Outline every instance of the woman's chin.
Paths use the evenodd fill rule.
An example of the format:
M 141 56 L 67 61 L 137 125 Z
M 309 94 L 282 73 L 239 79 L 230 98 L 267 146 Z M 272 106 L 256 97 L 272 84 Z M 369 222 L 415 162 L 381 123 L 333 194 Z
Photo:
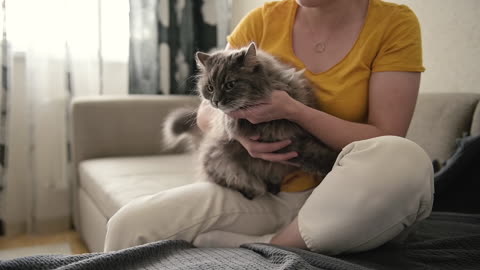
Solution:
M 332 2 L 332 0 L 296 0 L 297 4 L 300 6 L 307 8 L 313 8 L 321 6 L 325 6 L 323 5 L 330 3 L 328 2 Z

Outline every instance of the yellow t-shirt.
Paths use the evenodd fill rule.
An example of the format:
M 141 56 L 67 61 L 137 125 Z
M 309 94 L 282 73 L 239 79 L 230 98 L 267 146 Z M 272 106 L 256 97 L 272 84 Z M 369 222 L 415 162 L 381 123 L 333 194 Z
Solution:
M 295 56 L 292 45 L 292 32 L 298 5 L 295 0 L 280 1 L 270 2 L 250 12 L 237 26 L 227 39 L 231 46 L 237 48 L 246 46 L 253 40 L 259 48 L 275 56 L 280 60 L 300 69 L 305 69 L 305 75 L 315 87 L 315 93 L 322 111 L 345 120 L 356 122 L 366 122 L 368 115 L 368 94 L 371 72 L 398 71 L 423 72 L 421 36 L 418 20 L 414 13 L 406 5 L 399 5 L 378 0 L 370 0 L 365 23 L 352 49 L 340 62 L 325 72 L 315 73 L 308 70 L 299 58 Z M 288 191 L 300 191 L 312 187 L 320 182 L 306 174 L 299 172 L 287 177 L 281 190 Z

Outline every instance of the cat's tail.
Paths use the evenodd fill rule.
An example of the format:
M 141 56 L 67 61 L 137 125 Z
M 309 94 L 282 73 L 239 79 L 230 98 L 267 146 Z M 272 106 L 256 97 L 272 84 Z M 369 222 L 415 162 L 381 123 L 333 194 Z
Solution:
M 196 109 L 188 108 L 180 108 L 168 114 L 163 124 L 163 142 L 162 140 L 163 150 L 193 151 L 198 149 L 199 144 L 202 137 L 202 132 L 196 124 L 197 113 Z

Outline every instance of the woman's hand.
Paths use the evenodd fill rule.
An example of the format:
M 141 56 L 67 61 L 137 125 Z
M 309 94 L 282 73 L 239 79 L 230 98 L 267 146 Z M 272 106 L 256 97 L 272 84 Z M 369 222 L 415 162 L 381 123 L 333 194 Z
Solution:
M 276 142 L 268 143 L 258 142 L 259 136 L 255 136 L 250 138 L 242 137 L 237 137 L 235 138 L 248 152 L 252 157 L 262 159 L 273 162 L 280 162 L 291 165 L 296 166 L 298 165 L 286 161 L 298 156 L 297 152 L 279 153 L 272 153 L 289 145 L 292 142 L 289 140 L 285 140 Z M 210 127 L 210 120 L 212 113 L 217 113 L 218 111 L 210 106 L 205 100 L 200 106 L 197 115 L 197 124 L 202 131 L 207 131 Z
M 253 124 L 256 124 L 269 121 L 281 119 L 286 119 L 290 120 L 294 117 L 296 112 L 302 104 L 291 97 L 284 91 L 275 90 L 270 97 L 258 103 L 259 104 L 246 109 L 234 111 L 228 114 L 230 117 L 237 118 L 246 119 Z
M 204 132 L 205 132 L 210 129 L 210 121 L 212 113 L 216 113 L 214 108 L 210 106 L 206 100 L 202 100 L 201 104 L 199 106 L 197 113 L 197 126 Z
M 290 119 L 291 115 L 295 113 L 298 105 L 298 102 L 292 98 L 284 91 L 275 90 L 270 97 L 260 102 L 256 105 L 247 109 L 234 111 L 228 114 L 231 117 L 235 118 L 246 119 L 253 124 L 261 123 L 279 119 Z M 235 138 L 248 152 L 252 157 L 274 162 L 278 162 L 295 166 L 299 165 L 287 161 L 298 156 L 298 153 L 293 151 L 284 153 L 273 153 L 291 144 L 291 140 L 284 140 L 276 142 L 271 142 L 267 143 L 258 141 L 261 136 L 255 136 L 251 137 L 237 137 Z
M 284 140 L 276 142 L 271 142 L 267 143 L 257 141 L 261 137 L 259 136 L 248 137 L 239 137 L 235 138 L 248 152 L 252 157 L 262 159 L 268 161 L 274 162 L 278 162 L 294 166 L 299 166 L 296 164 L 287 161 L 298 156 L 298 153 L 293 151 L 285 153 L 273 153 L 291 144 L 291 140 Z

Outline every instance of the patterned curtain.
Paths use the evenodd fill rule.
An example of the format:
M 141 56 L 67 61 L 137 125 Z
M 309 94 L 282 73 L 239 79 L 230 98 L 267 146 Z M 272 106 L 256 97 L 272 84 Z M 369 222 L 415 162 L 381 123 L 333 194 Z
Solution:
M 225 38 L 230 26 L 230 0 L 130 0 L 130 33 L 129 94 L 191 94 L 195 83 L 193 75 L 197 72 L 194 56 L 196 51 L 208 51 L 214 48 L 223 48 L 226 43 Z

